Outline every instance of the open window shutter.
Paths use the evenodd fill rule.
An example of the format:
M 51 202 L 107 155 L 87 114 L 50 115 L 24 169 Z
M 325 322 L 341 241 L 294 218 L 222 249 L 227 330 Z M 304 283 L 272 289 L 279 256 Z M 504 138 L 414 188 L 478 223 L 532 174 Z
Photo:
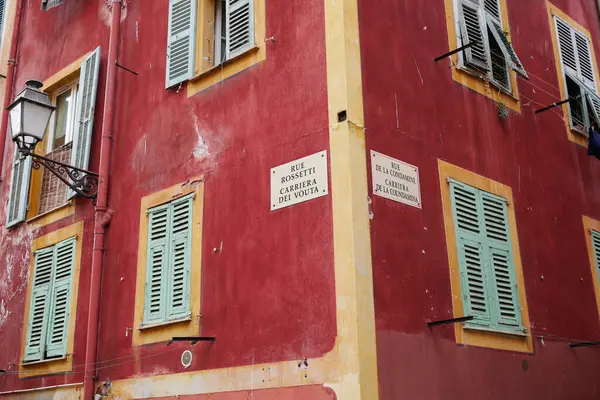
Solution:
M 226 59 L 229 60 L 244 52 L 255 45 L 254 30 L 254 19 L 253 0 L 226 0 Z
M 161 322 L 165 321 L 165 310 L 167 285 L 166 285 L 168 262 L 168 245 L 170 238 L 169 224 L 170 216 L 170 210 L 168 205 L 164 205 L 153 209 L 149 211 L 149 224 L 147 256 L 145 294 L 144 317 L 144 324 L 149 324 Z
M 41 360 L 45 351 L 46 339 L 46 333 L 48 321 L 48 306 L 50 302 L 50 290 L 52 282 L 52 273 L 54 262 L 54 247 L 35 252 L 34 257 L 34 273 L 29 315 L 26 347 L 24 361 L 28 362 Z
M 65 1 L 63 0 L 42 0 L 42 2 L 41 6 L 42 10 L 46 11 L 50 9 L 63 3 Z
M 505 199 L 481 191 L 481 196 L 485 234 L 489 251 L 489 260 L 493 275 L 493 300 L 495 307 L 495 319 L 500 327 L 512 327 L 519 328 L 521 324 L 521 319 L 514 267 L 512 256 L 508 221 L 507 204 Z
M 589 117 L 594 119 L 600 127 L 600 97 L 593 91 L 589 87 L 585 87 L 586 96 L 587 96 L 586 100 L 588 105 L 589 105 L 588 109 L 588 113 Z
M 2 43 L 2 36 L 5 23 L 6 13 L 6 0 L 0 0 L 0 43 Z
M 590 44 L 587 37 L 583 34 L 577 31 L 574 31 L 575 35 L 575 40 L 577 51 L 577 56 L 580 76 L 587 87 L 591 88 L 596 93 L 595 74 L 591 54 Z
M 464 308 L 465 315 L 474 317 L 473 324 L 488 326 L 491 320 L 489 298 L 485 265 L 484 249 L 482 243 L 483 229 L 481 225 L 481 211 L 478 202 L 477 190 L 455 181 L 450 181 L 454 223 L 456 233 Z
M 466 65 L 489 71 L 491 62 L 489 58 L 488 44 L 485 35 L 483 17 L 483 13 L 480 5 L 469 0 L 460 0 L 459 7 L 459 23 L 462 40 L 462 45 L 474 43 L 472 46 L 464 51 L 464 60 Z
M 80 76 L 78 90 L 76 112 L 76 126 L 74 132 L 73 144 L 71 156 L 71 165 L 81 169 L 88 169 L 94 120 L 100 61 L 100 46 L 81 63 Z M 68 195 L 70 199 L 75 195 L 75 191 L 69 190 Z
M 197 0 L 169 0 L 169 16 L 166 71 L 166 89 L 185 81 L 191 78 L 194 74 L 195 50 Z
M 496 40 L 506 60 L 508 60 L 512 69 L 523 77 L 528 79 L 528 76 L 514 49 L 501 25 L 488 15 L 487 20 L 487 25 L 490 31 Z
M 50 306 L 48 328 L 46 341 L 47 345 L 46 355 L 48 358 L 65 356 L 71 300 L 72 295 L 71 291 L 76 242 L 74 237 L 55 245 L 55 263 L 51 301 Z
M 577 76 L 577 62 L 573 37 L 574 33 L 569 25 L 556 17 L 555 18 L 561 62 L 565 73 Z
M 6 214 L 6 226 L 11 227 L 25 220 L 27 212 L 30 178 L 31 172 L 32 158 L 23 156 L 16 150 L 16 159 L 13 165 L 13 169 L 9 197 Z
M 483 1 L 484 5 L 484 9 L 487 14 L 497 20 L 500 25 L 501 25 L 502 16 L 501 11 L 499 0 L 485 0 Z
M 190 308 L 189 300 L 190 284 L 190 272 L 192 209 L 192 196 L 187 197 L 174 201 L 171 205 L 171 231 L 169 281 L 168 299 L 167 303 L 168 311 L 167 319 L 177 319 L 189 316 Z

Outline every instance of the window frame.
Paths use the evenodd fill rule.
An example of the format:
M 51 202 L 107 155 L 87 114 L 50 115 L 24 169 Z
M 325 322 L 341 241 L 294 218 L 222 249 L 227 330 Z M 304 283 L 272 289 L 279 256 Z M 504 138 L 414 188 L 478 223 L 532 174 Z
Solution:
M 53 106 L 57 107 L 57 100 L 60 95 L 70 90 L 72 91 L 71 97 L 72 95 L 73 105 L 69 109 L 67 118 L 71 121 L 71 128 L 70 132 L 65 132 L 65 142 L 63 146 L 73 142 L 77 110 L 77 100 L 79 81 L 79 75 L 70 82 L 53 91 L 50 95 L 51 101 Z M 47 139 L 45 145 L 46 155 L 57 149 L 52 148 L 56 132 L 56 124 L 57 112 L 53 112 L 48 128 Z
M 145 196 L 141 199 L 136 288 L 132 344 L 137 346 L 166 341 L 175 336 L 196 336 L 200 334 L 199 318 L 201 303 L 202 232 L 204 183 L 204 177 L 196 177 L 188 181 Z M 148 253 L 149 247 L 149 219 L 148 210 L 181 199 L 189 195 L 193 196 L 191 215 L 191 232 L 189 238 L 191 246 L 190 259 L 189 317 L 175 320 L 144 325 L 145 309 Z
M 592 279 L 598 314 L 600 317 L 600 254 L 596 251 L 598 250 L 595 245 L 594 247 L 593 238 L 594 233 L 600 235 L 600 221 L 588 216 L 584 215 L 582 217 L 582 222 L 585 238 L 586 245 L 588 253 L 590 270 Z
M 465 317 L 465 306 L 463 300 L 463 286 L 461 282 L 459 258 L 450 189 L 449 178 L 507 200 L 507 213 L 510 241 L 518 293 L 518 304 L 520 309 L 523 332 L 515 332 L 501 331 L 484 327 L 474 327 L 470 324 L 465 323 L 455 324 L 454 329 L 457 344 L 505 350 L 523 353 L 533 353 L 533 345 L 524 279 L 517 231 L 515 209 L 511 187 L 438 159 L 439 180 L 448 260 L 453 318 Z
M 25 302 L 25 309 L 22 330 L 21 348 L 18 369 L 19 378 L 23 378 L 68 372 L 73 370 L 74 347 L 78 304 L 83 234 L 84 230 L 84 221 L 79 222 L 49 233 L 33 240 L 31 247 L 31 255 L 42 249 L 54 246 L 71 238 L 75 238 L 75 250 L 71 281 L 71 287 L 70 308 L 66 338 L 66 354 L 62 357 L 54 358 L 31 362 L 22 363 L 25 358 L 28 337 L 29 317 L 33 291 L 33 284 L 35 261 L 33 255 L 30 260 L 30 271 Z

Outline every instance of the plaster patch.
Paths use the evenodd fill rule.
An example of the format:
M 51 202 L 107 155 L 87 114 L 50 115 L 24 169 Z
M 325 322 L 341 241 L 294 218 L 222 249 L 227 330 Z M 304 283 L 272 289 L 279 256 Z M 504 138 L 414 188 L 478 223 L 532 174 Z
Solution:
M 194 149 L 192 153 L 195 159 L 199 159 L 205 157 L 209 155 L 208 146 L 206 142 L 202 136 L 199 126 L 199 119 L 195 112 L 193 113 L 194 127 L 198 140 L 197 144 Z

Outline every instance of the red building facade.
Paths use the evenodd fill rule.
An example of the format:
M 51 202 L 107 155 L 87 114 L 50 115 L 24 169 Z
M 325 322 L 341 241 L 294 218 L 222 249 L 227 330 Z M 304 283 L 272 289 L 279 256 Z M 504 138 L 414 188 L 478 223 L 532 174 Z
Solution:
M 97 201 L 72 196 L 48 170 L 34 169 L 16 154 L 7 128 L 0 191 L 3 227 L 0 243 L 0 396 L 10 398 L 90 398 L 99 393 L 111 398 L 276 399 L 527 398 L 597 398 L 600 389 L 593 375 L 600 365 L 596 346 L 569 347 L 600 339 L 600 283 L 595 251 L 600 251 L 600 221 L 593 181 L 600 172 L 599 160 L 588 155 L 586 133 L 600 113 L 598 63 L 600 19 L 595 0 L 513 1 L 437 0 L 426 3 L 403 1 L 304 0 L 291 3 L 263 0 L 43 1 L 6 2 L 13 40 L 4 41 L 2 54 L 10 52 L 6 96 L 11 102 L 30 79 L 39 79 L 57 109 L 36 152 L 101 174 Z M 471 47 L 434 63 L 434 59 L 469 43 Z M 427 323 L 466 317 L 473 319 L 429 327 Z M 571 97 L 572 101 L 540 113 L 534 111 Z

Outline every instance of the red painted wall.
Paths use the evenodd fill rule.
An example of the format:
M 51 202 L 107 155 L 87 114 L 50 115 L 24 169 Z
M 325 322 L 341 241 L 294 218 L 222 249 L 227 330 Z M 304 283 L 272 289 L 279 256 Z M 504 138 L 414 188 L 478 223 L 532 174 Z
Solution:
M 420 169 L 423 210 L 415 209 L 373 195 L 372 245 L 380 396 L 382 400 L 409 398 L 422 399 L 523 399 L 527 398 L 562 399 L 598 399 L 600 386 L 595 373 L 600 367 L 600 348 L 571 349 L 564 343 L 539 342 L 535 334 L 548 334 L 586 340 L 600 339 L 600 326 L 582 221 L 582 213 L 600 220 L 600 161 L 587 156 L 585 149 L 568 141 L 563 121 L 554 111 L 535 116 L 536 103 L 551 104 L 559 94 L 550 27 L 545 0 L 507 0 L 513 44 L 532 79 L 518 82 L 523 113 L 511 112 L 507 121 L 499 121 L 495 102 L 453 81 L 447 62 L 433 63 L 433 59 L 449 50 L 444 0 L 359 0 L 365 110 L 368 148 L 415 165 Z M 456 345 L 453 327 L 427 328 L 426 321 L 451 318 L 453 314 L 437 162 L 438 158 L 512 187 L 530 317 L 534 334 L 534 354 L 530 355 Z M 553 3 L 590 30 L 600 55 L 600 24 L 594 0 L 557 0 Z
M 107 237 L 102 293 L 99 345 L 100 379 L 121 379 L 143 374 L 160 374 L 184 371 L 180 361 L 181 351 L 170 351 L 163 343 L 134 350 L 162 355 L 132 360 L 131 334 L 125 334 L 133 325 L 140 205 L 141 197 L 205 174 L 202 276 L 202 292 L 202 335 L 217 337 L 216 344 L 195 344 L 193 370 L 318 357 L 331 349 L 336 336 L 331 209 L 330 196 L 271 213 L 269 209 L 269 168 L 328 148 L 328 127 L 324 35 L 324 9 L 322 0 L 299 0 L 292 3 L 267 1 L 266 32 L 277 39 L 267 45 L 267 60 L 188 99 L 185 90 L 164 90 L 168 1 L 130 1 L 123 14 L 119 62 L 138 73 L 137 77 L 119 69 L 109 205 L 115 212 Z M 109 15 L 102 0 L 70 0 L 46 13 L 39 10 L 39 1 L 27 1 L 22 27 L 16 82 L 19 91 L 31 77 L 45 79 L 101 44 L 103 50 L 90 169 L 97 170 L 107 61 Z M 82 219 L 86 221 L 75 342 L 74 366 L 83 364 L 91 261 L 93 210 L 89 201 L 78 199 L 76 215 L 33 233 L 29 226 L 1 232 L 0 297 L 9 314 L 0 324 L 0 369 L 18 364 L 31 239 Z M 19 380 L 13 375 L 0 376 L 0 391 L 37 387 L 82 381 L 82 373 Z M 10 177 L 8 173 L 1 186 L 2 206 L 6 204 Z M 213 253 L 213 248 L 222 246 L 222 253 Z M 204 142 L 206 153 L 197 147 Z

